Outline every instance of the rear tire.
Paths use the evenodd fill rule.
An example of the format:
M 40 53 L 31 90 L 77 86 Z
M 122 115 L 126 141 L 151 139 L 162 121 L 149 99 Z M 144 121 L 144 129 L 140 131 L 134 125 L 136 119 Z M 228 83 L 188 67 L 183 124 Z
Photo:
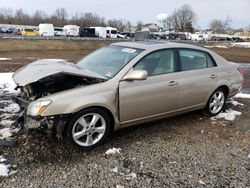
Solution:
M 210 116 L 215 116 L 217 115 L 221 112 L 226 101 L 226 94 L 225 90 L 221 89 L 223 88 L 220 88 L 216 89 L 210 97 L 205 108 L 205 112 Z
M 110 119 L 108 115 L 104 110 L 97 108 L 88 108 L 90 109 L 85 109 L 75 114 L 73 117 L 69 122 L 66 128 L 66 139 L 65 137 L 66 144 L 72 146 L 77 147 L 83 149 L 90 149 L 102 144 L 106 139 L 109 135 L 111 130 L 111 123 Z

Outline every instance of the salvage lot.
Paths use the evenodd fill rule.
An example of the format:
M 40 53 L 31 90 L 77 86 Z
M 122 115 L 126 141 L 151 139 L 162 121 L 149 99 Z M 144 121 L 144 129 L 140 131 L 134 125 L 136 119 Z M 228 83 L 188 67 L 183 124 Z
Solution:
M 249 157 L 250 149 L 250 129 L 249 118 L 250 100 L 246 98 L 234 98 L 232 102 L 227 103 L 225 110 L 230 110 L 223 114 L 228 119 L 232 118 L 229 113 L 239 114 L 234 119 L 226 120 L 225 118 L 217 119 L 207 117 L 200 111 L 198 111 L 173 118 L 126 129 L 113 134 L 112 138 L 105 144 L 97 148 L 90 151 L 78 151 L 66 148 L 63 144 L 57 141 L 54 137 L 50 138 L 41 133 L 31 134 L 27 136 L 23 133 L 18 133 L 17 146 L 13 148 L 7 148 L 0 145 L 0 164 L 7 166 L 9 171 L 6 177 L 0 177 L 0 187 L 25 187 L 30 186 L 37 187 L 46 185 L 49 187 L 110 187 L 137 187 L 190 186 L 199 187 L 204 186 L 213 187 L 211 186 L 224 187 L 228 186 L 237 187 L 245 187 L 250 186 L 250 161 Z M 1 101 L 9 100 L 8 95 L 5 90 L 12 86 L 5 83 L 0 86 L 1 90 Z M 120 153 L 106 155 L 105 152 L 112 147 L 121 148 Z M 244 91 L 249 92 L 249 69 L 247 72 Z M 1 102 L 1 108 L 5 109 L 11 104 Z M 52 58 L 63 58 L 56 56 L 56 57 L 51 54 Z M 1 57 L 15 58 L 14 54 L 12 57 L 3 56 Z M 11 67 L 11 63 L 6 60 L 7 64 Z M 17 108 L 8 108 L 10 111 Z M 7 120 L 13 118 L 8 116 Z M 5 162 L 3 158 L 8 159 Z M 9 82 L 8 78 L 5 82 Z

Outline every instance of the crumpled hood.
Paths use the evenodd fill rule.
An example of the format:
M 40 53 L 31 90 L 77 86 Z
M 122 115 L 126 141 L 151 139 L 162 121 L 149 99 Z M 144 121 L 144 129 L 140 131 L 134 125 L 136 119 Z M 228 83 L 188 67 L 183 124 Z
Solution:
M 62 73 L 70 75 L 80 76 L 93 78 L 106 79 L 106 78 L 98 74 L 88 70 L 80 67 L 75 64 L 66 61 L 61 59 L 42 59 L 44 60 L 39 60 L 29 64 L 23 67 L 16 71 L 13 75 L 13 79 L 18 86 L 24 86 L 30 83 L 36 82 L 37 81 L 48 76 L 55 74 Z

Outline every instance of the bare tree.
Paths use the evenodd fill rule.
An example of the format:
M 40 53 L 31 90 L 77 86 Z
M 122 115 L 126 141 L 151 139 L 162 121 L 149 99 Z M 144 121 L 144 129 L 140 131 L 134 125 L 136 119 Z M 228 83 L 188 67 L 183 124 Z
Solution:
M 143 23 L 140 19 L 138 22 L 137 20 L 136 31 L 141 31 L 144 24 Z
M 15 12 L 15 17 L 13 23 L 17 24 L 21 23 L 25 25 L 31 24 L 30 23 L 30 18 L 28 14 L 24 13 L 23 9 L 17 9 Z
M 40 10 L 36 10 L 32 17 L 31 18 L 30 22 L 32 23 L 30 24 L 37 25 L 44 22 L 48 21 L 48 17 L 49 17 L 45 12 Z
M 0 13 L 3 17 L 4 22 L 2 23 L 11 24 L 12 24 L 14 15 L 13 14 L 13 9 L 11 8 L 2 8 L 0 12 L 2 13 Z
M 227 20 L 221 20 L 215 19 L 210 22 L 209 27 L 213 32 L 218 33 L 227 33 L 227 32 L 230 28 L 232 20 L 229 18 L 225 19 Z
M 167 22 L 167 27 L 175 30 L 178 31 L 185 32 L 183 31 L 193 32 L 193 25 L 197 18 L 197 17 L 196 13 L 195 13 L 190 5 L 186 4 L 184 5 L 178 9 L 177 9 L 168 17 Z
M 116 28 L 117 28 L 118 31 L 123 32 L 127 29 L 128 25 L 126 24 L 130 24 L 130 28 L 131 27 L 131 23 L 126 20 L 120 19 L 111 19 L 113 20 L 108 20 L 107 22 L 108 26 L 110 26 Z
M 55 19 L 57 16 L 57 18 L 59 21 L 60 22 L 56 25 L 64 26 L 68 17 L 68 14 L 66 9 L 64 8 L 60 8 L 56 9 L 55 13 L 54 17 L 55 16 L 54 19 L 57 20 Z

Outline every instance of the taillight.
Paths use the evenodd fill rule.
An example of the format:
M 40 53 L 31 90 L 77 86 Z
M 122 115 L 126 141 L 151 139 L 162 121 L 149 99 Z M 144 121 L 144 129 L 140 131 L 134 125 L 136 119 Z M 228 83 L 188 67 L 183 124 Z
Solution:
M 238 67 L 237 70 L 242 74 L 240 75 L 244 76 L 244 69 L 242 67 Z

